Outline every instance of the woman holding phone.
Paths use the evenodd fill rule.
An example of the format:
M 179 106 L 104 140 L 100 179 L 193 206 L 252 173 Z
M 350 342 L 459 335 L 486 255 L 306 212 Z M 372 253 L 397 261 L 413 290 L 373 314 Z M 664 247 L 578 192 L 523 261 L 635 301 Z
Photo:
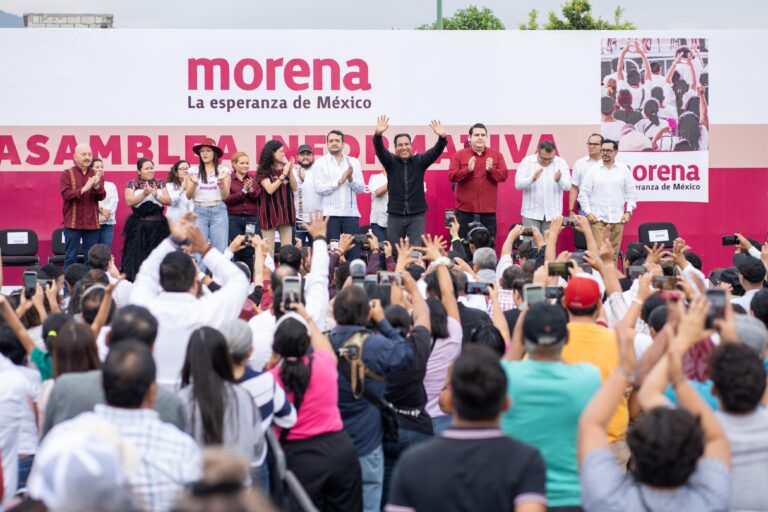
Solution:
M 279 233 L 281 244 L 292 245 L 292 233 L 295 220 L 295 214 L 293 192 L 298 189 L 295 173 L 291 172 L 294 162 L 286 160 L 283 144 L 276 140 L 270 140 L 265 145 L 260 154 L 257 175 L 260 186 L 260 195 L 259 222 L 262 232 L 262 236 L 267 242 L 270 252 L 274 254 L 275 240 L 275 230 Z
M 259 196 L 261 185 L 256 181 L 255 176 L 248 175 L 249 163 L 249 156 L 243 152 L 237 152 L 232 155 L 231 160 L 234 171 L 232 177 L 229 196 L 224 200 L 227 207 L 229 240 L 230 244 L 236 236 L 245 234 L 247 239 L 258 232 L 259 224 Z M 247 242 L 245 248 L 234 253 L 234 261 L 244 261 L 251 269 L 253 265 L 254 250 Z

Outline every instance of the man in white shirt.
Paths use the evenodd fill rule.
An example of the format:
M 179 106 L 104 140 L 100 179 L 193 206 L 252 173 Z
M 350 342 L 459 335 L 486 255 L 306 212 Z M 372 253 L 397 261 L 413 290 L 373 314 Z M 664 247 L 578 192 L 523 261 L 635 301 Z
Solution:
M 313 168 L 316 192 L 322 196 L 322 214 L 329 217 L 328 230 L 329 240 L 339 240 L 342 233 L 353 234 L 359 234 L 359 219 L 360 215 L 356 199 L 356 194 L 365 192 L 365 184 L 360 163 L 358 159 L 343 154 L 344 136 L 340 130 L 331 130 L 327 136 L 327 146 L 329 153 L 320 158 L 316 162 Z M 359 257 L 360 248 L 355 246 L 348 253 L 347 260 Z
M 387 211 L 389 195 L 388 194 L 388 183 L 386 171 L 383 170 L 379 173 L 375 174 L 370 177 L 368 185 L 368 189 L 371 195 L 371 208 L 370 219 L 371 229 L 381 245 L 387 238 L 386 233 L 388 222 L 388 215 Z
M 618 148 L 618 144 L 615 140 L 605 139 L 602 144 L 601 149 L 602 165 L 592 168 L 583 179 L 578 198 L 579 202 L 589 221 L 595 240 L 602 240 L 605 228 L 610 228 L 610 241 L 613 248 L 614 258 L 618 258 L 624 226 L 630 220 L 632 212 L 636 207 L 636 186 L 630 169 L 626 164 L 615 161 Z
M 536 227 L 542 233 L 548 229 L 552 218 L 562 215 L 563 192 L 570 190 L 571 182 L 569 167 L 565 160 L 555 154 L 557 149 L 552 141 L 544 141 L 539 144 L 536 154 L 525 157 L 521 162 L 515 174 L 515 189 L 523 191 L 521 216 L 525 227 Z
M 173 387 L 178 384 L 189 338 L 194 329 L 204 326 L 216 327 L 238 317 L 248 294 L 248 280 L 242 271 L 215 248 L 211 247 L 195 223 L 195 215 L 187 213 L 176 223 L 170 222 L 171 236 L 162 242 L 142 264 L 131 291 L 130 303 L 144 306 L 158 319 L 158 332 L 153 353 L 157 364 L 157 380 L 160 385 Z M 178 249 L 187 244 L 191 253 L 200 254 L 205 265 L 212 273 L 214 280 L 222 286 L 214 293 L 208 293 L 199 298 L 195 267 L 190 256 Z
M 766 275 L 766 268 L 762 261 L 749 255 L 737 255 L 734 260 L 739 272 L 739 281 L 746 292 L 741 296 L 734 296 L 731 300 L 731 304 L 737 304 L 743 307 L 745 311 L 749 311 L 751 302 L 753 297 L 763 286 L 763 282 Z
M 580 186 L 586 173 L 593 167 L 598 166 L 602 163 L 600 152 L 601 145 L 604 139 L 602 135 L 593 132 L 588 138 L 587 144 L 588 155 L 577 160 L 574 164 L 571 180 L 571 189 L 569 193 L 569 215 L 572 216 L 582 212 L 580 208 L 579 212 L 575 209 Z
M 296 176 L 298 185 L 298 189 L 294 195 L 294 203 L 296 215 L 296 226 L 294 237 L 297 238 L 305 245 L 309 240 L 308 233 L 302 229 L 299 229 L 302 223 L 309 223 L 310 219 L 310 213 L 321 209 L 322 203 L 322 197 L 316 193 L 314 178 L 315 172 L 313 168 L 315 157 L 311 147 L 307 144 L 303 144 L 298 147 L 297 154 L 297 165 L 292 168 Z
M 31 386 L 25 377 L 18 371 L 12 362 L 0 354 L 0 459 L 4 484 L 2 499 L 3 504 L 9 502 L 16 492 L 18 477 L 18 458 L 22 424 L 25 414 L 25 408 L 31 408 L 33 399 Z

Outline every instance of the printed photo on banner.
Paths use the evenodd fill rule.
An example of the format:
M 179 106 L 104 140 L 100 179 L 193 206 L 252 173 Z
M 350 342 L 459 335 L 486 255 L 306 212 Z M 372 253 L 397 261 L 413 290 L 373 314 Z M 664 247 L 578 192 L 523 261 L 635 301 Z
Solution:
M 601 103 L 600 107 L 601 133 L 604 138 L 617 141 L 619 150 L 617 160 L 628 165 L 637 184 L 638 201 L 679 201 L 708 202 L 709 128 L 708 108 L 709 94 L 709 40 L 702 38 L 681 37 L 676 38 L 605 38 L 601 40 L 600 73 Z

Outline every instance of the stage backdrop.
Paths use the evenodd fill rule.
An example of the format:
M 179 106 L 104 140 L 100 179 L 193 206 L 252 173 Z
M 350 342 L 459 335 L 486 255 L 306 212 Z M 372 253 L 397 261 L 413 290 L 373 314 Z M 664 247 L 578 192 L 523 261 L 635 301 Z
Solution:
M 114 250 L 119 255 L 123 240 L 118 234 L 129 211 L 122 198 L 124 184 L 134 177 L 137 158 L 153 158 L 160 178 L 179 157 L 197 163 L 190 147 L 206 135 L 216 139 L 228 157 L 237 150 L 247 152 L 253 165 L 265 141 L 276 137 L 286 144 L 288 157 L 304 142 L 322 155 L 326 131 L 337 127 L 345 132 L 348 153 L 360 159 L 367 176 L 381 169 L 370 143 L 377 115 L 391 116 L 389 135 L 411 132 L 416 152 L 432 146 L 437 138 L 428 127 L 430 119 L 440 119 L 449 133 L 448 148 L 427 174 L 428 231 L 443 232 L 443 209 L 455 206 L 447 171 L 451 155 L 463 145 L 469 125 L 481 121 L 489 127 L 490 145 L 502 152 L 511 170 L 543 140 L 552 140 L 569 164 L 585 155 L 587 135 L 594 132 L 615 133 L 623 138 L 620 159 L 630 164 L 640 189 L 638 210 L 625 231 L 624 243 L 637 239 L 637 225 L 651 221 L 673 221 L 694 250 L 704 258 L 706 270 L 729 263 L 732 251 L 720 245 L 720 235 L 737 232 L 765 240 L 768 180 L 768 110 L 760 90 L 768 80 L 768 68 L 754 63 L 768 52 L 768 31 L 580 32 L 263 31 L 6 29 L 0 32 L 0 192 L 0 228 L 32 228 L 40 235 L 42 260 L 49 256 L 51 232 L 62 225 L 58 174 L 70 165 L 75 144 L 86 141 L 106 164 L 106 179 L 116 184 L 121 196 Z M 699 101 L 699 120 L 707 116 L 697 148 L 685 148 L 674 135 L 684 120 L 664 121 L 670 127 L 651 148 L 649 132 L 656 133 L 661 126 L 646 127 L 647 142 L 637 137 L 643 126 L 611 132 L 620 124 L 603 116 L 603 98 L 613 87 L 632 88 L 634 109 L 622 109 L 630 127 L 652 93 L 653 82 L 663 90 L 658 107 L 670 102 L 669 90 L 679 91 L 682 102 Z M 499 230 L 520 219 L 521 194 L 514 189 L 514 169 L 499 191 Z M 637 90 L 632 72 L 646 74 L 645 58 L 661 67 Z M 368 196 L 360 197 L 361 223 L 366 225 L 370 201 Z M 611 65 L 624 56 L 622 77 Z

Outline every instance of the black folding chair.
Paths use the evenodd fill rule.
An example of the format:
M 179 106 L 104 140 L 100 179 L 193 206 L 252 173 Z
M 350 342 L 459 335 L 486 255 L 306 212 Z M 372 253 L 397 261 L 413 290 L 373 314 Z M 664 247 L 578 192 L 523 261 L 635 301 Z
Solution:
M 66 249 L 64 241 L 64 228 L 60 228 L 55 230 L 51 236 L 53 256 L 48 258 L 48 263 L 59 266 L 63 266 L 65 259 Z M 84 263 L 84 257 L 82 243 L 81 243 L 78 251 L 77 262 L 80 263 Z
M 23 266 L 27 267 L 39 264 L 38 249 L 38 235 L 32 230 L 18 228 L 20 229 L 8 229 L 0 230 L 0 248 L 2 251 L 2 264 L 5 266 Z

